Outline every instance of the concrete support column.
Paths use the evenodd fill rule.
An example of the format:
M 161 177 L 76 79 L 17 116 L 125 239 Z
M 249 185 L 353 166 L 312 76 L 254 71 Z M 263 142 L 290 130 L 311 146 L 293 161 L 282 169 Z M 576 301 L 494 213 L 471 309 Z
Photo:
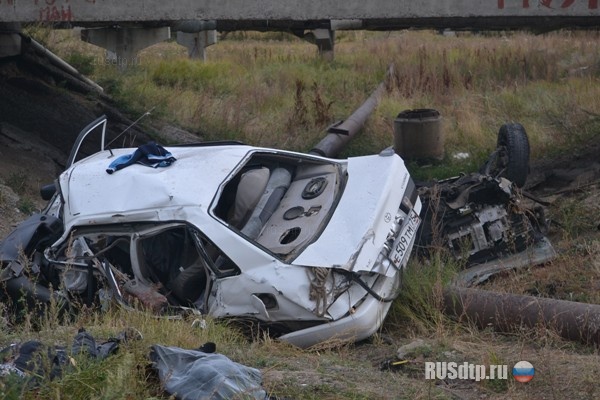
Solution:
M 309 42 L 317 45 L 318 52 L 319 56 L 325 60 L 333 61 L 334 57 L 335 29 L 319 28 L 311 31 L 306 32 L 302 31 L 297 32 L 293 32 L 295 35 Z
M 318 53 L 324 60 L 333 61 L 334 55 L 335 31 L 330 29 L 316 29 L 312 31 L 314 37 L 315 43 L 318 49 Z
M 188 54 L 191 59 L 198 59 L 206 62 L 206 47 L 213 45 L 217 42 L 217 35 L 216 30 L 206 30 L 201 32 L 187 33 L 181 31 L 177 32 L 177 43 L 184 46 L 188 49 Z
M 335 33 L 336 30 L 348 30 L 363 29 L 363 21 L 359 19 L 333 19 L 329 21 L 329 28 L 318 28 L 308 32 L 302 31 L 292 31 L 293 34 L 309 42 L 317 45 L 318 53 L 324 60 L 333 61 L 334 57 Z
M 156 43 L 166 40 L 170 38 L 170 27 L 160 27 L 158 28 L 109 28 L 85 29 L 81 31 L 81 38 L 82 40 L 100 47 L 107 49 L 107 63 L 117 65 L 121 68 L 125 68 L 129 66 L 139 65 L 139 58 L 136 56 L 139 51 Z
M 20 24 L 16 23 L 0 23 L 0 58 L 13 56 L 21 54 L 21 45 Z

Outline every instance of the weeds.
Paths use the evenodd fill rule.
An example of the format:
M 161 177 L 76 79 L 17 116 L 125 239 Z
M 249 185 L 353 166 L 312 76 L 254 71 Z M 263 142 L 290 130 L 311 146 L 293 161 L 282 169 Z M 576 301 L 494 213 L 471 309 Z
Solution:
M 5 180 L 5 184 L 13 190 L 16 194 L 23 195 L 28 190 L 27 179 L 28 177 L 26 172 L 12 172 Z
M 41 23 L 35 23 L 33 24 L 28 24 L 23 30 L 25 34 L 30 36 L 34 38 L 40 43 L 45 46 L 52 42 L 54 38 L 52 29 L 48 26 Z
M 23 214 L 28 215 L 32 214 L 36 209 L 36 206 L 34 202 L 30 199 L 26 197 L 23 197 L 18 201 L 17 206 L 18 210 L 23 213 Z
M 216 46 L 210 47 L 208 63 L 198 63 L 185 59 L 185 50 L 173 43 L 163 43 L 140 53 L 141 65 L 121 75 L 112 65 L 94 69 L 93 75 L 118 102 L 133 110 L 146 110 L 158 105 L 157 114 L 183 127 L 203 132 L 207 139 L 236 138 L 249 143 L 304 151 L 318 141 L 318 136 L 332 121 L 346 118 L 376 87 L 390 61 L 396 65 L 392 88 L 384 102 L 367 123 L 368 136 L 352 144 L 345 154 L 375 153 L 392 144 L 392 119 L 400 110 L 412 108 L 436 108 L 445 119 L 447 161 L 453 165 L 452 153 L 469 152 L 472 161 L 460 164 L 452 171 L 434 170 L 433 174 L 453 173 L 460 169 L 477 167 L 481 155 L 494 148 L 497 129 L 506 121 L 518 121 L 528 128 L 533 156 L 580 145 L 597 132 L 598 123 L 594 115 L 600 115 L 600 90 L 594 83 L 600 74 L 594 60 L 600 55 L 600 48 L 592 33 L 567 36 L 559 33 L 536 36 L 519 33 L 502 37 L 467 35 L 457 38 L 440 37 L 428 32 L 408 32 L 387 34 L 356 32 L 345 35 L 336 48 L 336 59 L 332 64 L 316 60 L 314 48 L 290 35 L 249 33 L 230 34 Z M 90 45 L 68 43 L 60 33 L 52 33 L 56 53 L 96 55 L 99 51 Z
M 96 58 L 92 55 L 89 55 L 78 52 L 73 52 L 67 57 L 66 61 L 79 71 L 81 74 L 88 75 L 92 75 L 95 69 L 94 64 Z
M 553 211 L 555 221 L 560 227 L 563 233 L 563 237 L 566 239 L 571 239 L 585 232 L 594 231 L 596 221 L 590 217 L 590 210 L 586 207 L 582 207 L 581 199 L 577 198 L 565 198 L 553 206 L 554 210 Z
M 321 126 L 332 122 L 331 111 L 330 112 L 333 101 L 327 102 L 323 99 L 322 88 L 315 82 L 312 87 L 313 91 L 313 98 L 312 102 L 314 107 L 314 122 L 316 126 Z
M 306 86 L 304 82 L 298 79 L 295 84 L 295 93 L 293 105 L 293 109 L 287 123 L 287 131 L 301 133 L 301 130 L 312 129 L 316 127 L 323 127 L 331 123 L 333 118 L 331 112 L 333 101 L 327 102 L 324 98 L 322 87 L 314 81 L 310 89 L 312 93 L 307 94 Z M 310 111 L 305 98 L 308 94 L 312 96 L 310 103 L 312 106 Z M 309 116 L 312 116 L 312 123 L 309 122 Z
M 297 130 L 300 127 L 305 128 L 308 124 L 307 113 L 308 115 L 308 110 L 304 100 L 305 85 L 303 81 L 299 80 L 296 80 L 295 85 L 295 93 L 293 109 L 287 124 L 287 131 Z
M 508 389 L 508 376 L 503 379 L 498 379 L 498 375 L 494 379 L 484 380 L 483 382 L 485 387 L 497 393 L 505 393 Z M 488 372 L 490 365 L 504 365 L 508 364 L 507 361 L 497 354 L 494 350 L 490 350 L 487 355 L 485 362 Z
M 0 397 L 4 400 L 18 400 L 22 399 L 26 392 L 26 386 L 21 378 L 14 375 L 10 375 L 0 380 Z
M 455 324 L 449 322 L 448 317 L 443 314 L 443 301 L 442 292 L 443 288 L 457 272 L 458 266 L 452 258 L 445 256 L 440 252 L 435 252 L 428 262 L 422 261 L 411 261 L 404 273 L 402 283 L 402 289 L 398 298 L 393 304 L 388 317 L 388 327 L 394 328 L 411 327 L 411 332 L 405 332 L 411 334 L 423 334 L 427 335 L 434 333 L 440 337 L 444 336 L 447 332 L 455 329 Z
M 229 81 L 223 78 L 228 75 L 229 66 L 222 64 L 204 64 L 189 60 L 183 59 L 173 60 L 167 62 L 160 62 L 153 70 L 151 74 L 151 79 L 160 86 L 184 87 L 202 90 L 212 86 L 217 81 L 223 83 Z

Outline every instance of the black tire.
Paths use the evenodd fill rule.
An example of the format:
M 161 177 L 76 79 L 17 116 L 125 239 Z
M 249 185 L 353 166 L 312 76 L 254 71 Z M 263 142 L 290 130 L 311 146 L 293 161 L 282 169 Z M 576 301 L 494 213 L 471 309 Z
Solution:
M 524 127 L 518 123 L 508 123 L 501 126 L 498 135 L 497 145 L 499 153 L 499 162 L 497 166 L 501 176 L 511 181 L 518 187 L 522 187 L 525 185 L 529 171 L 529 163 L 530 149 L 527 134 Z

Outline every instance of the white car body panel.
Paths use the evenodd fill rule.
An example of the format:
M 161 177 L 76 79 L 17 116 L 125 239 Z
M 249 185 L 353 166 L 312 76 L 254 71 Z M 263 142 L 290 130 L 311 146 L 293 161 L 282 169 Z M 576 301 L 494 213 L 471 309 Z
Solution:
M 75 164 L 60 177 L 61 192 L 65 195 L 64 220 L 67 230 L 74 225 L 110 222 L 124 214 L 128 220 L 131 215 L 145 211 L 156 214 L 155 220 L 163 220 L 171 217 L 177 219 L 200 212 L 206 217 L 206 211 L 219 186 L 232 170 L 251 149 L 247 146 L 229 146 L 205 149 L 183 147 L 173 150 L 177 159 L 173 166 L 166 168 L 153 168 L 135 164 L 109 175 L 105 170 L 116 157 L 131 153 L 136 149 L 123 149 L 113 150 L 114 156 L 108 151 L 98 153 Z M 162 216 L 163 210 L 171 210 Z M 193 210 L 199 208 L 204 210 Z
M 356 341 L 367 338 L 377 332 L 391 306 L 392 302 L 382 302 L 368 295 L 360 306 L 356 308 L 347 316 L 328 323 L 293 332 L 283 335 L 280 339 L 303 348 L 310 347 L 320 343 L 328 341 L 332 343 L 351 340 Z M 376 284 L 374 288 L 377 292 L 386 293 L 392 293 L 398 289 L 399 281 L 396 277 L 392 278 L 382 277 Z
M 310 323 L 318 325 L 285 334 L 281 338 L 304 348 L 332 338 L 358 340 L 368 337 L 379 328 L 391 304 L 390 299 L 395 296 L 400 280 L 398 269 L 380 261 L 389 253 L 390 242 L 406 224 L 406 213 L 399 208 L 409 185 L 410 177 L 401 158 L 390 154 L 351 158 L 347 161 L 240 145 L 209 147 L 180 147 L 166 148 L 178 160 L 167 168 L 152 168 L 136 164 L 108 175 L 106 168 L 118 156 L 132 153 L 135 149 L 102 151 L 72 165 L 59 179 L 63 202 L 62 217 L 65 227 L 64 233 L 54 247 L 66 242 L 74 229 L 96 227 L 110 233 L 110 227 L 125 223 L 134 227 L 136 223 L 170 223 L 164 226 L 194 227 L 227 255 L 240 269 L 240 274 L 219 278 L 213 277 L 209 293 L 201 296 L 208 314 L 214 317 L 231 317 L 252 318 L 269 323 Z M 335 202 L 332 193 L 328 193 L 330 211 L 322 226 L 314 226 L 314 236 L 287 260 L 242 234 L 216 215 L 215 210 L 226 185 L 254 155 L 259 153 L 267 157 L 271 154 L 291 159 L 302 159 L 314 164 L 329 163 L 346 172 L 348 178 L 337 176 L 340 194 Z M 325 280 L 332 290 L 326 290 L 320 306 L 310 293 L 314 277 L 309 274 L 315 268 L 352 271 L 371 287 L 371 293 L 345 275 Z M 131 235 L 131 250 L 133 254 L 139 235 L 151 235 L 162 228 L 151 226 Z M 259 296 L 270 296 L 276 303 L 275 307 L 267 305 Z M 411 206 L 418 214 L 422 205 L 418 199 Z M 150 285 L 150 281 L 139 277 L 141 284 Z M 285 206 L 277 211 L 277 218 L 281 218 Z M 136 254 L 131 256 L 134 263 L 141 262 Z M 133 266 L 134 274 L 141 275 L 140 268 Z M 277 222 L 264 230 L 278 226 Z
M 349 159 L 348 164 L 348 179 L 344 194 L 326 228 L 317 241 L 307 247 L 295 261 L 297 264 L 312 266 L 330 266 L 357 271 L 372 271 L 375 257 L 379 254 L 399 207 L 409 180 L 409 174 L 400 158 L 393 156 L 384 157 L 376 155 Z M 393 269 L 381 272 L 389 276 L 394 274 Z M 348 249 L 354 249 L 349 255 Z M 356 254 L 356 258 L 348 257 Z

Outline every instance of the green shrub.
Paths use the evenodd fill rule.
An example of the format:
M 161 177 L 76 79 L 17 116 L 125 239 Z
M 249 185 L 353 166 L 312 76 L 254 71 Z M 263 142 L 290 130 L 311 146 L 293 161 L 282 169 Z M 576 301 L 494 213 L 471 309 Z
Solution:
M 87 55 L 79 52 L 75 52 L 66 57 L 66 61 L 70 64 L 82 74 L 85 75 L 92 75 L 94 72 L 94 68 L 95 57 L 92 55 Z

